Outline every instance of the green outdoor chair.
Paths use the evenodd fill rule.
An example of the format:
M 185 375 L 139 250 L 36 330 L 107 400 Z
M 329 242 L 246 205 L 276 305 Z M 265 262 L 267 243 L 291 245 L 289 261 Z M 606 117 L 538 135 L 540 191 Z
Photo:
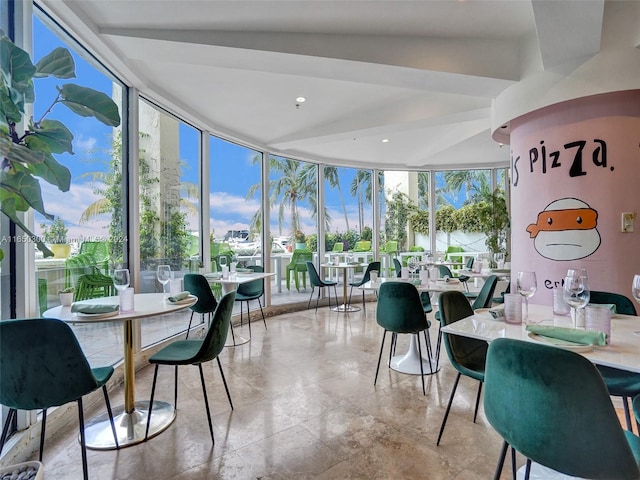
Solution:
M 454 254 L 456 253 L 460 253 L 464 252 L 464 248 L 463 247 L 451 245 L 447 247 L 445 254 L 445 260 L 453 262 L 462 262 L 462 256 L 456 255 Z
M 622 429 L 602 378 L 593 364 L 578 353 L 547 345 L 505 338 L 499 338 L 492 341 L 488 348 L 485 379 L 484 410 L 488 421 L 504 440 L 494 478 L 500 478 L 508 446 L 527 457 L 525 479 L 529 478 L 532 461 L 563 474 L 579 478 L 619 480 L 640 478 L 640 437 Z
M 110 243 L 106 241 L 83 241 L 80 245 L 78 253 L 81 254 L 91 254 L 94 258 L 102 273 L 106 275 L 109 273 L 109 265 L 111 254 L 110 248 Z
M 382 253 L 386 253 L 386 254 L 394 256 L 394 257 L 398 255 L 399 251 L 398 250 L 398 242 L 396 241 L 390 240 L 386 242 L 385 247 Z
M 65 288 L 75 287 L 74 301 L 111 296 L 116 294 L 112 278 L 102 273 L 97 265 L 98 263 L 93 255 L 88 253 L 73 255 L 65 260 Z
M 353 252 L 367 252 L 371 251 L 371 241 L 363 240 L 356 242 L 353 249 Z
M 42 409 L 39 460 L 43 459 L 47 408 L 60 406 L 72 402 L 77 402 L 82 463 L 84 479 L 88 480 L 84 417 L 82 397 L 98 389 L 102 388 L 116 448 L 118 448 L 118 440 L 106 386 L 114 371 L 112 366 L 91 368 L 71 328 L 61 320 L 32 318 L 30 319 L 8 320 L 0 320 L 0 404 L 10 408 L 0 438 L 0 453 L 7 438 L 9 427 L 15 419 L 17 410 L 31 410 Z
M 291 261 L 286 267 L 286 285 L 288 290 L 290 290 L 290 281 L 291 275 L 293 272 L 296 290 L 299 292 L 300 281 L 299 276 L 300 272 L 302 275 L 302 280 L 303 286 L 306 290 L 306 280 L 307 270 L 306 261 L 313 261 L 313 253 L 309 250 L 298 249 L 293 251 Z
M 334 243 L 332 251 L 334 253 L 340 253 L 344 251 L 344 246 L 343 242 L 339 241 Z
M 178 340 L 168 344 L 148 359 L 155 367 L 148 413 L 145 441 L 148 437 L 151 416 L 159 365 L 175 366 L 174 405 L 177 410 L 178 366 L 185 365 L 197 365 L 199 370 L 210 434 L 213 444 L 215 442 L 202 364 L 216 358 L 231 409 L 233 410 L 233 405 L 220 360 L 219 355 L 224 347 L 230 324 L 236 291 L 231 291 L 224 296 L 218 304 L 206 335 L 203 339 Z

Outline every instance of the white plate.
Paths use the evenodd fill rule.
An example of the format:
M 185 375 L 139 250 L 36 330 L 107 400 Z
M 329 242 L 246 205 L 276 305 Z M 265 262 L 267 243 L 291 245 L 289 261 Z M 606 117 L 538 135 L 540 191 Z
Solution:
M 222 275 L 221 273 L 209 273 L 204 275 L 207 278 L 215 279 L 219 279 L 223 276 Z
M 237 271 L 236 274 L 239 275 L 252 275 L 255 273 L 252 271 Z
M 179 305 L 189 303 L 194 299 L 196 298 L 195 296 L 191 295 L 190 295 L 186 298 L 176 302 L 172 302 L 168 300 L 166 302 L 172 305 Z
M 117 309 L 116 311 L 103 313 L 93 313 L 95 314 L 78 312 L 74 313 L 75 316 L 79 318 L 90 319 L 101 319 L 116 316 L 120 313 Z
M 578 345 L 573 343 L 561 344 L 553 343 L 544 337 L 531 332 L 529 332 L 528 335 L 533 341 L 547 345 L 565 349 L 573 351 L 579 353 L 588 352 L 594 349 L 593 345 Z M 562 342 L 559 338 L 557 341 Z

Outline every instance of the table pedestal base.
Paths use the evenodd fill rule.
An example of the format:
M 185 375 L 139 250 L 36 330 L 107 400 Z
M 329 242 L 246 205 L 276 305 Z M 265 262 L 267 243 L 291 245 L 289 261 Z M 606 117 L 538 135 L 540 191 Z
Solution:
M 416 335 L 411 335 L 411 337 L 409 349 L 406 354 L 392 357 L 389 366 L 392 369 L 401 373 L 416 375 L 421 375 L 421 370 L 420 365 L 422 362 L 422 373 L 429 375 L 437 372 L 437 367 L 434 359 L 420 357 L 416 340 Z
M 530 480 L 585 480 L 581 477 L 573 477 L 556 471 L 536 463 L 532 462 L 530 474 Z M 524 480 L 525 477 L 526 465 L 524 465 L 517 470 L 516 480 Z M 510 467 L 508 458 L 505 462 L 505 469 Z
M 343 304 L 336 307 L 331 307 L 332 312 L 333 311 L 347 313 L 360 311 L 361 310 L 359 307 L 355 307 L 351 305 L 347 304 Z
M 234 336 L 233 337 L 229 331 L 228 337 L 227 335 L 227 340 L 224 346 L 227 347 L 233 347 L 241 345 L 248 343 L 250 339 L 246 337 L 244 337 L 238 334 L 234 334 Z
M 145 438 L 149 401 L 135 402 L 135 407 L 133 413 L 124 413 L 124 405 L 113 408 L 114 421 L 119 448 L 121 448 L 141 443 Z M 116 449 L 108 414 L 105 413 L 90 420 L 85 426 L 86 447 L 91 449 L 100 450 L 111 450 Z M 151 418 L 151 425 L 149 431 L 149 438 L 156 436 L 170 426 L 176 415 L 174 406 L 165 402 L 154 401 Z

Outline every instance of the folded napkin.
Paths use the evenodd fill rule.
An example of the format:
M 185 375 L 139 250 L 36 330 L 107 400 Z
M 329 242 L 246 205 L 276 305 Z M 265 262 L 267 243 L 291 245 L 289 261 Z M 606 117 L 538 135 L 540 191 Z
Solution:
M 189 291 L 184 291 L 179 293 L 172 296 L 168 297 L 168 301 L 172 303 L 175 303 L 185 299 L 189 297 L 190 293 Z
M 505 312 L 503 304 L 502 306 L 497 307 L 489 309 L 489 312 L 492 317 L 497 320 L 504 320 L 505 318 Z
M 591 331 L 561 327 L 540 325 L 527 325 L 526 328 L 529 332 L 542 336 L 548 339 L 555 339 L 582 345 L 591 345 L 606 346 L 607 335 L 603 332 L 597 331 Z
M 97 304 L 81 303 L 77 302 L 72 304 L 71 309 L 71 313 L 97 314 L 112 313 L 110 312 L 118 311 L 119 307 L 118 305 L 106 304 Z
M 610 310 L 611 310 L 611 314 L 615 314 L 616 312 L 616 305 L 614 304 L 601 304 L 589 303 L 587 306 L 597 307 L 606 308 Z
M 350 262 L 348 262 L 348 265 L 360 265 L 360 262 L 354 261 Z

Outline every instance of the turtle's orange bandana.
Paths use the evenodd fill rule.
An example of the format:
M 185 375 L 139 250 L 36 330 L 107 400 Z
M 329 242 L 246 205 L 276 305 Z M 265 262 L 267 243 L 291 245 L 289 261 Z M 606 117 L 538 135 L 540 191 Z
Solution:
M 525 230 L 530 233 L 530 238 L 535 238 L 540 231 L 588 230 L 597 227 L 597 212 L 589 208 L 579 208 L 577 209 L 571 209 L 543 211 L 539 213 L 535 224 L 530 224 Z

